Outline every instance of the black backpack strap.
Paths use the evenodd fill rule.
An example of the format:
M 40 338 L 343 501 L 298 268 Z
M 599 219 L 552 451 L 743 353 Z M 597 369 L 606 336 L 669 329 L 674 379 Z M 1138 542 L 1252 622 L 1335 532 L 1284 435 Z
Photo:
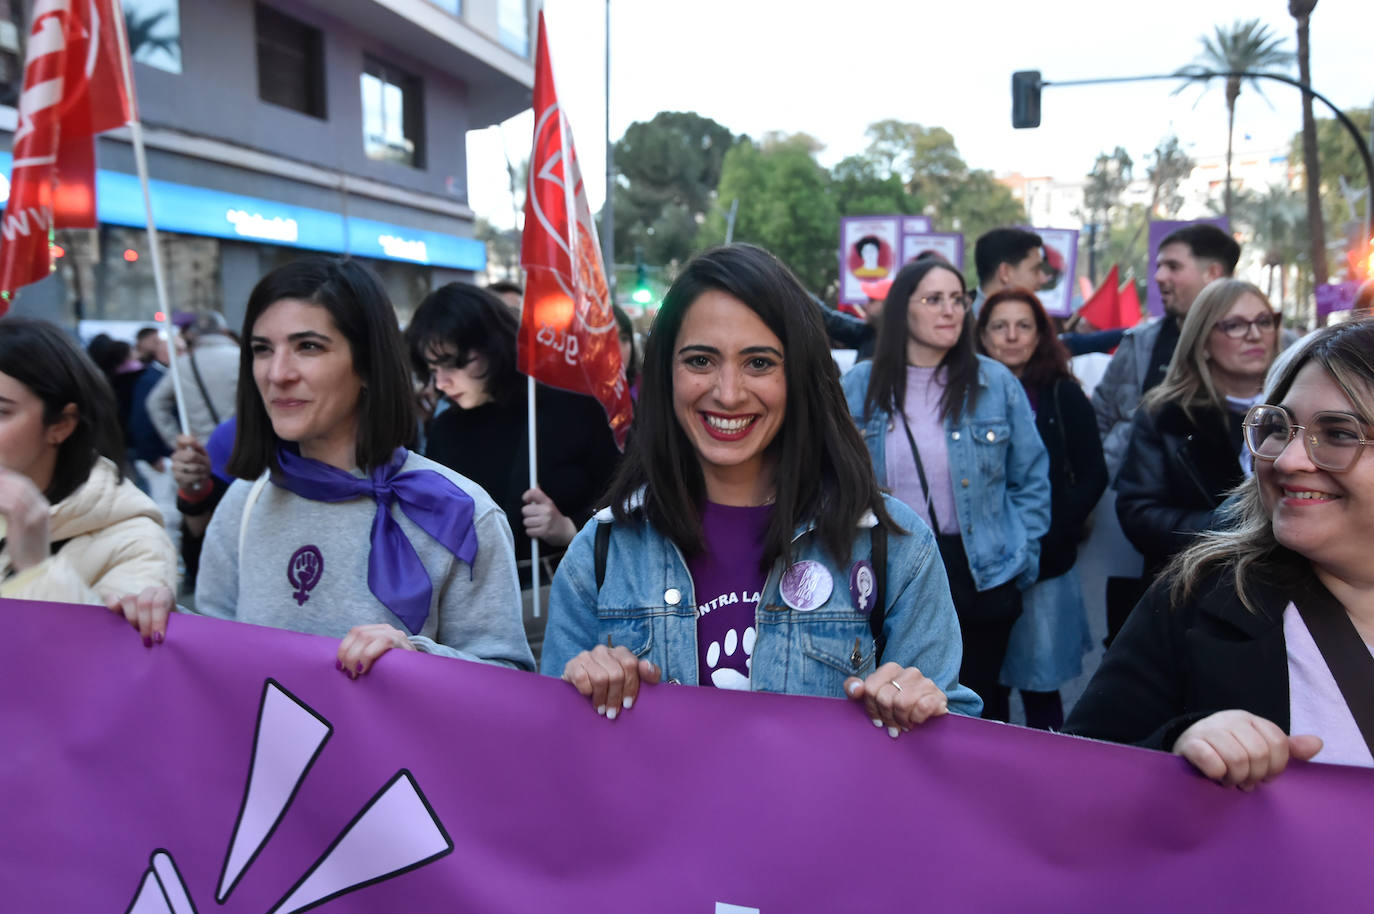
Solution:
M 1294 597 L 1293 602 L 1329 669 L 1367 746 L 1374 752 L 1374 659 L 1342 604 L 1314 577 Z
M 597 591 L 601 589 L 605 577 L 611 530 L 611 522 L 599 522 L 595 531 L 594 550 L 594 566 Z
M 875 604 L 869 616 L 870 628 L 874 644 L 874 668 L 881 664 L 885 646 L 884 626 L 886 613 L 885 594 L 885 587 L 887 572 L 887 531 L 880 521 L 870 528 L 870 549 L 875 578 Z

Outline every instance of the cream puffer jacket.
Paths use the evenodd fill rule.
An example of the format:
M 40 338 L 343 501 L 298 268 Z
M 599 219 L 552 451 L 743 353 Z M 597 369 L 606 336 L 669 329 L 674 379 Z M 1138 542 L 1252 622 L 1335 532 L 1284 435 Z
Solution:
M 0 586 L 0 597 L 101 605 L 103 596 L 137 593 L 150 586 L 164 585 L 175 591 L 177 566 L 175 550 L 163 527 L 161 514 L 152 500 L 126 478 L 120 481 L 113 462 L 99 457 L 85 483 L 50 509 L 49 532 L 51 542 L 60 546 L 50 558 L 5 580 Z M 10 573 L 8 550 L 0 551 L 0 580 Z

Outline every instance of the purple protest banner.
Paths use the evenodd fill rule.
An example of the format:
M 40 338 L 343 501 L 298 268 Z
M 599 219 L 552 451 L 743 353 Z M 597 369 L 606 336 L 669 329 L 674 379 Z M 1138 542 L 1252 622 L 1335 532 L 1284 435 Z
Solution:
M 1229 231 L 1229 221 L 1223 217 L 1215 217 L 1184 221 L 1161 220 L 1151 221 L 1148 229 L 1149 258 L 1147 267 L 1149 271 L 1149 279 L 1146 283 L 1147 291 L 1147 313 L 1150 318 L 1164 315 L 1164 308 L 1159 288 L 1153 280 L 1160 246 L 1163 239 L 1177 229 L 1194 224 L 1206 224 L 1213 225 L 1225 231 Z
M 1335 312 L 1353 309 L 1361 283 L 1353 281 L 1317 285 L 1315 289 L 1316 311 L 1318 319 L 1328 317 Z
M 528 911 L 813 912 L 928 909 L 938 911 L 1155 911 L 1189 898 L 1235 910 L 1357 910 L 1374 890 L 1363 834 L 1374 811 L 1374 772 L 1302 763 L 1250 795 L 1206 782 L 1175 757 L 969 719 L 945 717 L 893 741 L 850 702 L 666 686 L 646 687 L 634 709 L 611 723 L 557 679 L 394 650 L 356 682 L 334 670 L 337 641 L 193 617 L 173 617 L 166 644 L 147 650 L 125 624 L 100 608 L 0 601 L 10 647 L 0 680 L 0 896 L 7 911 L 263 914 L 312 909 L 333 912 Z

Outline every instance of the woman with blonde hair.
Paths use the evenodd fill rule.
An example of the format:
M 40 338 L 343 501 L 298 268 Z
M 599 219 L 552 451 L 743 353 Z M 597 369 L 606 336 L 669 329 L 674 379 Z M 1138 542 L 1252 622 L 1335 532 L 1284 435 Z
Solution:
M 1195 300 L 1182 325 L 1179 341 L 1163 382 L 1145 395 L 1134 417 L 1130 442 L 1117 481 L 1117 512 L 1124 532 L 1145 558 L 1146 577 L 1151 580 L 1170 559 L 1189 545 L 1194 534 L 1218 524 L 1218 510 L 1229 492 L 1246 478 L 1252 463 L 1243 443 L 1241 425 L 1245 412 L 1257 401 L 1267 372 L 1279 350 L 1280 318 L 1259 288 L 1236 279 L 1219 279 L 1207 285 Z
M 1226 512 L 1227 527 L 1202 534 L 1171 563 L 1127 621 L 1068 720 L 1068 733 L 1175 752 L 1215 781 L 1248 789 L 1279 774 L 1292 758 L 1374 767 L 1374 660 L 1374 587 L 1369 572 L 1368 545 L 1374 534 L 1374 457 L 1366 446 L 1374 435 L 1374 319 L 1330 326 L 1314 335 L 1280 370 L 1264 401 L 1250 409 L 1243 423 L 1245 443 L 1256 468 Z

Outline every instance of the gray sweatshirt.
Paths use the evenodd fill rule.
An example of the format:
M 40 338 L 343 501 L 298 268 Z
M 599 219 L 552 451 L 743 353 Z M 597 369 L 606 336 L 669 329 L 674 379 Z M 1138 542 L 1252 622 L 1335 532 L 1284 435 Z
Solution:
M 342 639 L 356 625 L 386 623 L 405 632 L 404 624 L 369 590 L 367 567 L 376 502 L 368 497 L 333 503 L 312 501 L 268 483 L 252 506 L 243 538 L 244 555 L 238 555 L 243 512 L 253 483 L 242 480 L 233 483 L 216 510 L 205 537 L 196 591 L 196 612 L 210 616 Z M 408 635 L 416 649 L 430 653 L 530 670 L 535 666 L 524 632 L 512 536 L 504 513 L 478 484 L 412 452 L 401 470 L 430 469 L 448 478 L 473 499 L 478 551 L 472 568 L 452 554 L 393 505 L 390 509 L 428 572 L 433 594 L 428 617 L 419 635 Z

